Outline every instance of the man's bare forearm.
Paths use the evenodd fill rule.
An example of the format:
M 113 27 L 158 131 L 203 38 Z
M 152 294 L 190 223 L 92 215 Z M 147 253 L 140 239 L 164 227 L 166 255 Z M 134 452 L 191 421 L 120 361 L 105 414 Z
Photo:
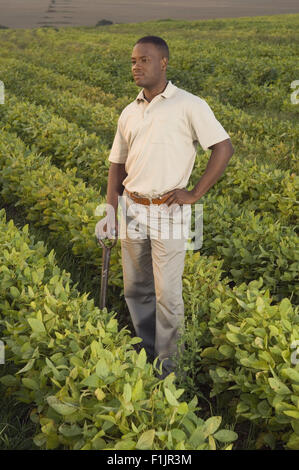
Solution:
M 127 175 L 125 168 L 125 164 L 120 164 L 111 162 L 109 169 L 108 177 L 107 192 L 107 204 L 110 204 L 114 209 L 117 213 L 118 201 L 118 196 L 122 195 L 124 189 L 123 182 Z
M 192 191 L 198 201 L 215 183 L 216 183 L 223 173 L 230 159 L 234 152 L 233 148 L 230 141 L 221 142 L 222 146 L 217 144 L 213 146 L 211 155 L 204 173 L 198 182 L 195 186 Z

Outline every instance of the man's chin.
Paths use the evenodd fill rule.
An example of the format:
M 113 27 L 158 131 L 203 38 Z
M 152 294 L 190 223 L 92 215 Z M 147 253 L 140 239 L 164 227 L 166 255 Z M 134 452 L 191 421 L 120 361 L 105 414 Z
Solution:
M 135 79 L 135 81 L 136 85 L 140 87 L 144 87 L 145 86 L 145 82 L 141 79 Z

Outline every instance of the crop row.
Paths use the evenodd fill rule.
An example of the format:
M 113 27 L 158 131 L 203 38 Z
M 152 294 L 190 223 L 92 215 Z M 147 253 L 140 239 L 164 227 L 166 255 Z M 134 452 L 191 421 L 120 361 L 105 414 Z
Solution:
M 5 105 L 0 107 L 0 116 L 2 124 L 10 131 L 17 132 L 24 142 L 32 147 L 32 149 L 45 155 L 50 156 L 56 165 L 64 169 L 74 168 L 77 176 L 83 178 L 88 183 L 98 188 L 103 193 L 105 193 L 109 163 L 108 160 L 109 149 L 99 136 L 94 133 L 90 134 L 75 123 L 68 122 L 67 120 L 56 115 L 42 106 L 20 101 L 16 97 L 7 95 Z
M 49 159 L 26 150 L 24 144 L 15 136 L 4 131 L 1 133 L 0 150 L 2 157 L 0 165 L 1 172 L 2 196 L 7 202 L 19 201 L 28 217 L 35 225 L 48 227 L 50 236 L 66 246 L 70 246 L 74 254 L 79 256 L 81 263 L 89 266 L 95 274 L 93 282 L 97 279 L 96 273 L 100 264 L 99 257 L 100 250 L 94 236 L 94 227 L 97 220 L 95 213 L 96 206 L 105 201 L 93 187 L 86 187 L 84 182 L 75 176 L 75 170 L 69 170 L 65 173 L 52 165 Z M 231 202 L 228 196 L 215 198 L 208 194 L 204 219 L 205 238 L 201 251 L 205 254 L 223 257 L 225 271 L 237 284 L 242 280 L 250 281 L 260 276 L 265 277 L 265 281 L 278 300 L 283 296 L 293 296 L 294 303 L 298 294 L 295 289 L 295 280 L 299 261 L 296 257 L 297 238 L 293 228 L 282 225 L 269 213 L 263 217 L 243 208 L 238 204 Z M 121 286 L 120 243 L 114 251 L 114 262 L 111 267 L 112 271 L 111 284 Z
M 98 135 L 110 145 L 116 129 L 116 121 L 117 117 L 113 109 L 115 102 L 119 110 L 131 100 L 126 95 L 120 100 L 115 98 L 110 109 L 98 102 L 94 107 L 88 103 L 84 97 L 72 96 L 71 91 L 61 92 L 61 86 L 58 79 L 59 75 L 50 71 L 48 76 L 45 68 L 33 66 L 26 64 L 20 60 L 2 59 L 2 77 L 8 91 L 10 89 L 19 96 L 26 96 L 29 100 L 46 106 L 51 109 L 54 113 L 73 121 Z M 236 147 L 238 155 L 242 158 L 247 158 L 248 154 L 253 153 L 263 162 L 267 161 L 281 168 L 293 168 L 296 172 L 297 162 L 296 155 L 298 151 L 299 133 L 299 127 L 288 121 L 281 121 L 271 118 L 262 117 L 258 119 L 228 104 L 224 106 L 212 97 L 208 96 L 206 98 L 218 118 L 229 132 Z M 40 83 L 36 84 L 36 74 L 42 78 Z M 82 84 L 84 93 L 88 93 L 88 89 L 84 91 L 85 86 L 83 81 Z M 74 89 L 78 91 L 78 83 Z M 62 76 L 63 84 L 66 78 Z M 55 83 L 59 89 L 55 89 Z M 103 99 L 102 102 L 109 104 Z M 103 92 L 99 92 L 101 97 Z
M 63 93 L 67 91 L 74 96 L 86 100 L 86 104 L 95 104 L 99 103 L 105 106 L 120 112 L 125 106 L 129 102 L 127 97 L 116 98 L 115 94 L 105 92 L 99 87 L 90 86 L 83 81 L 70 78 L 62 73 L 58 73 L 45 67 L 36 65 L 21 58 L 1 57 L 1 77 L 7 87 L 21 94 L 23 89 L 26 96 L 28 95 L 28 87 L 27 82 L 30 82 L 31 90 L 39 100 L 48 98 L 43 96 L 38 96 L 37 92 L 33 88 L 38 88 L 42 85 L 46 85 L 47 92 L 51 93 L 51 90 L 56 90 L 57 93 Z M 39 78 L 38 83 L 36 79 L 37 75 Z
M 64 225 L 61 229 L 61 236 L 64 229 L 64 237 L 59 237 L 58 232 L 55 237 L 61 243 L 62 239 L 65 244 L 68 237 L 71 241 L 70 230 L 70 223 L 67 227 L 67 222 L 73 221 L 75 225 L 79 226 L 80 222 L 76 222 L 75 214 L 78 214 L 79 204 L 74 204 L 74 199 L 69 203 L 71 215 L 68 216 L 68 211 L 64 208 L 64 215 L 62 218 L 60 213 L 62 206 L 62 204 L 59 204 L 59 195 L 63 201 L 63 206 L 66 203 L 62 189 L 64 188 L 67 196 L 73 184 L 74 190 L 70 193 L 79 197 L 75 190 L 79 186 L 78 179 L 72 178 L 71 184 L 67 182 L 68 178 L 64 178 L 61 172 L 47 164 L 47 159 L 42 160 L 40 157 L 34 156 L 30 159 L 24 150 L 24 145 L 19 141 L 11 136 L 11 148 L 7 147 L 7 153 L 11 156 L 7 161 L 9 161 L 10 165 L 2 174 L 6 180 L 4 179 L 0 182 L 4 183 L 3 195 L 7 194 L 5 199 L 9 200 L 13 193 L 18 196 L 22 195 L 22 202 L 26 199 L 27 213 L 33 214 L 33 218 L 30 217 L 31 221 L 35 219 L 35 223 L 39 224 L 39 221 L 44 219 L 41 216 L 41 207 L 38 206 L 40 202 L 45 209 L 45 206 L 51 207 L 50 212 L 53 220 L 46 219 L 46 225 L 50 228 L 49 232 L 49 236 L 53 236 L 53 231 L 58 228 L 54 226 L 57 219 L 61 225 L 64 221 Z M 199 298 L 201 302 L 194 302 L 194 296 L 199 290 L 194 287 L 194 282 L 197 281 L 198 286 L 206 284 L 203 281 L 206 274 L 205 265 L 199 266 L 198 261 L 194 265 L 195 272 L 200 276 L 199 281 L 194 275 L 185 280 L 184 285 L 192 288 L 188 292 L 189 294 L 190 304 L 195 315 L 201 312 L 205 305 L 209 305 L 211 300 Z M 8 133 L 3 133 L 3 138 L 6 144 L 9 142 L 9 137 Z M 89 237 L 83 237 L 82 246 L 85 247 L 86 243 L 91 237 L 91 232 Z M 194 367 L 198 363 L 200 356 L 196 355 L 194 356 Z M 87 258 L 94 259 L 96 254 L 94 249 Z M 295 420 L 290 418 L 285 425 L 287 428 Z M 86 207 L 87 200 L 83 198 L 79 202 Z M 32 171 L 38 168 L 42 170 L 45 164 L 45 171 L 38 172 Z M 193 340 L 192 344 L 200 344 L 197 337 Z M 19 148 L 20 154 L 20 159 L 15 159 L 15 157 Z M 79 192 L 82 196 L 82 191 L 85 185 L 82 185 Z M 232 314 L 234 319 L 236 314 L 236 310 L 234 309 Z M 51 175 L 55 173 L 56 178 L 53 181 Z M 294 437 L 293 437 L 290 445 L 294 446 Z M 22 189 L 19 188 L 20 184 L 24 185 L 22 194 Z M 39 200 L 37 202 L 33 196 L 38 196 Z M 198 334 L 201 330 L 194 329 Z M 81 224 L 84 229 L 84 225 L 81 218 Z M 9 181 L 14 182 L 14 184 L 10 185 Z M 29 190 L 33 190 L 31 196 Z M 43 201 L 44 197 L 46 197 L 47 201 Z M 53 198 L 50 203 L 49 200 L 52 196 Z M 53 226 L 49 227 L 52 221 Z M 223 314 L 220 311 L 220 318 Z M 2 146 L 2 155 L 4 155 L 3 150 Z M 286 432 L 289 436 L 290 431 Z M 39 190 L 36 189 L 39 184 Z M 83 254 L 83 248 L 80 254 Z M 206 345 L 207 347 L 211 347 L 211 345 Z M 87 259 L 82 262 L 86 263 Z M 46 184 L 48 186 L 45 191 Z M 26 198 L 24 198 L 24 194 L 26 194 Z M 215 205 L 212 209 L 216 209 Z M 226 348 L 222 348 L 221 351 L 225 349 Z M 19 187 L 18 191 L 15 190 Z M 45 177 L 47 174 L 47 180 Z M 225 307 L 226 310 L 229 307 Z M 79 236 L 80 239 L 81 232 Z M 264 405 L 262 405 L 263 410 Z
M 41 106 L 19 100 L 13 96 L 8 95 L 6 102 L 0 109 L 0 118 L 6 129 L 17 132 L 22 139 L 35 150 L 51 157 L 53 163 L 64 169 L 77 167 L 76 175 L 83 178 L 87 182 L 100 190 L 102 195 L 105 196 L 108 167 L 108 160 L 109 148 L 101 143 L 101 139 L 93 134 L 89 134 L 74 123 L 70 123 L 64 119 L 57 116 Z M 295 224 L 298 217 L 298 206 L 296 202 L 296 195 L 298 188 L 298 178 L 291 172 L 272 168 L 267 165 L 257 164 L 257 160 L 254 154 L 249 154 L 246 161 L 234 157 L 225 171 L 225 176 L 212 188 L 212 194 L 223 195 L 229 194 L 232 201 L 257 212 L 273 212 L 281 222 Z M 191 186 L 196 184 L 204 170 L 204 166 L 207 162 L 207 155 L 201 155 L 196 162 L 190 180 Z
M 240 49 L 239 41 L 230 41 L 230 54 L 227 53 L 228 42 L 219 41 L 199 40 L 186 46 L 186 41 L 179 38 L 177 31 L 172 40 L 173 53 L 168 68 L 169 77 L 182 87 L 193 93 L 209 96 L 212 90 L 215 97 L 225 104 L 229 103 L 240 108 L 251 106 L 271 110 L 286 110 L 295 116 L 297 111 L 290 101 L 290 85 L 296 73 L 296 61 L 290 44 L 280 48 L 280 55 L 274 54 L 272 45 L 256 45 L 256 54 L 246 45 L 248 52 Z M 42 65 L 76 79 L 82 79 L 92 85 L 99 86 L 108 93 L 114 93 L 118 97 L 131 94 L 135 86 L 130 76 L 130 55 L 133 43 L 131 35 L 127 37 L 121 36 L 122 44 L 117 33 L 94 37 L 93 42 L 85 42 L 85 32 L 76 38 L 76 42 L 71 42 L 69 38 L 63 41 L 61 37 L 55 41 L 55 35 L 52 39 L 50 48 L 45 36 L 39 37 L 38 48 L 35 36 L 28 37 L 29 47 L 21 51 L 16 44 L 10 46 L 9 54 L 32 61 L 38 65 Z M 43 51 L 42 57 L 40 53 L 41 47 Z M 265 57 L 268 63 L 265 67 Z M 243 61 L 246 53 L 246 62 Z
M 53 112 L 75 122 L 90 131 L 94 131 L 105 139 L 111 144 L 116 127 L 117 116 L 113 110 L 116 103 L 119 110 L 129 102 L 129 98 L 134 99 L 136 91 L 128 97 L 124 97 L 121 102 L 118 98 L 110 101 L 111 109 L 107 108 L 109 105 L 109 101 L 102 99 L 102 101 L 93 106 L 87 102 L 85 98 L 74 96 L 68 91 L 62 91 L 59 82 L 59 74 L 49 71 L 47 75 L 46 68 L 24 63 L 24 60 L 2 60 L 3 64 L 2 78 L 7 88 L 20 96 L 25 96 L 39 104 L 53 107 Z M 287 121 L 281 121 L 271 118 L 255 120 L 256 118 L 233 106 L 221 104 L 208 93 L 206 98 L 215 113 L 226 128 L 236 136 L 241 152 L 245 154 L 246 148 L 242 142 L 245 134 L 249 139 L 254 137 L 254 142 L 260 154 L 264 153 L 265 145 L 272 150 L 272 160 L 281 161 L 282 155 L 275 156 L 275 148 L 281 146 L 282 151 L 289 154 L 298 151 L 298 144 L 299 126 L 294 125 Z M 41 77 L 40 83 L 36 83 L 36 75 Z M 72 92 L 79 92 L 77 84 Z M 84 91 L 85 83 L 81 83 Z M 206 96 L 204 92 L 199 96 Z M 103 92 L 99 91 L 101 97 Z
M 1 245 L 5 247 L 0 254 L 1 264 L 0 276 L 1 284 L 0 300 L 1 310 L 0 323 L 4 338 L 8 359 L 21 367 L 16 374 L 3 376 L 0 380 L 19 401 L 34 404 L 30 417 L 39 427 L 40 432 L 34 436 L 35 444 L 47 449 L 61 448 L 68 449 L 120 449 L 216 449 L 216 441 L 228 443 L 236 440 L 237 434 L 226 429 L 218 430 L 222 418 L 216 415 L 205 422 L 195 414 L 197 398 L 188 403 L 178 400 L 184 391 L 175 387 L 173 374 L 161 382 L 154 375 L 153 366 L 147 363 L 145 349 L 138 354 L 132 345 L 140 342 L 140 338 L 131 338 L 127 329 L 119 330 L 115 312 L 97 309 L 86 294 L 82 295 L 71 285 L 69 274 L 56 266 L 53 249 L 49 255 L 42 242 L 35 243 L 28 233 L 28 224 L 20 232 L 12 222 L 6 223 L 5 212 L 2 208 L 0 212 L 0 233 Z
M 268 447 L 274 449 L 283 444 L 289 449 L 299 450 L 299 359 L 298 355 L 299 327 L 299 308 L 292 306 L 288 298 L 283 299 L 275 306 L 266 282 L 261 278 L 229 289 L 224 280 L 217 282 L 220 278 L 218 265 L 214 267 L 214 277 L 210 269 L 206 280 L 205 261 L 201 254 L 196 252 L 185 274 L 185 289 L 192 294 L 193 305 L 192 318 L 188 323 L 184 339 L 188 345 L 188 349 L 182 358 L 181 367 L 188 370 L 188 390 L 209 390 L 211 399 L 216 396 L 219 409 L 226 409 L 232 421 L 236 419 L 240 423 L 250 420 L 259 431 L 255 443 L 255 448 Z
M 98 218 L 94 214 L 96 207 L 105 201 L 93 187 L 86 187 L 85 182 L 75 176 L 75 170 L 68 169 L 65 173 L 51 164 L 50 159 L 34 153 L 26 147 L 22 141 L 13 134 L 2 131 L 0 149 L 1 158 L 0 169 L 0 175 L 1 195 L 6 203 L 14 203 L 23 207 L 25 216 L 38 228 L 45 229 L 48 239 L 59 244 L 65 250 L 69 249 L 77 258 L 77 269 L 89 269 L 91 279 L 91 291 L 99 282 L 99 272 L 101 264 L 101 258 L 102 248 L 96 241 L 94 234 L 94 228 Z M 118 266 L 119 252 L 118 245 L 111 254 L 111 276 L 109 281 L 110 287 L 108 292 L 113 292 L 120 274 L 114 271 L 113 266 Z
M 101 142 L 100 138 L 94 134 L 89 134 L 75 123 L 70 123 L 66 120 L 59 117 L 43 107 L 25 101 L 21 101 L 7 93 L 5 104 L 0 107 L 0 119 L 7 129 L 14 131 L 28 144 L 38 151 L 44 154 L 52 156 L 54 163 L 63 168 L 77 167 L 77 175 L 96 187 L 100 187 L 103 195 L 105 194 L 108 168 L 109 164 L 107 159 L 109 152 L 109 148 Z M 238 196 L 243 204 L 252 204 L 252 200 L 256 201 L 257 209 L 260 204 L 260 198 L 268 200 L 269 205 L 277 203 L 278 213 L 281 206 L 289 205 L 290 211 L 296 210 L 296 205 L 292 207 L 293 201 L 291 192 L 296 181 L 289 171 L 284 172 L 267 166 L 256 165 L 253 160 L 258 160 L 254 141 L 246 139 L 246 135 L 241 136 L 237 134 L 235 139 L 239 139 L 237 145 L 237 154 L 242 142 L 247 159 L 241 163 L 234 156 L 231 169 L 226 170 L 225 177 L 222 184 L 218 183 L 215 187 L 225 190 L 225 184 L 228 178 L 235 180 L 233 194 Z M 207 160 L 201 155 L 196 162 L 190 181 L 192 185 L 196 183 L 204 169 L 203 164 Z M 269 159 L 276 152 L 277 158 L 284 159 L 287 145 L 282 143 L 276 147 L 268 146 Z M 251 166 L 250 174 L 254 177 L 249 179 L 244 177 Z M 282 197 L 277 201 L 278 191 Z M 247 187 L 244 193 L 242 186 Z M 249 185 L 254 185 L 250 190 Z M 250 194 L 250 199 L 245 200 Z M 289 185 L 290 189 L 284 189 Z M 285 178 L 285 183 L 281 182 Z M 236 187 L 237 183 L 240 187 Z
M 268 164 L 262 164 L 256 159 L 254 155 L 249 154 L 247 160 L 241 160 L 237 157 L 233 156 L 225 170 L 224 174 L 210 190 L 198 201 L 208 204 L 210 198 L 214 200 L 219 198 L 220 206 L 223 202 L 223 198 L 228 198 L 228 200 L 237 205 L 242 209 L 253 211 L 257 215 L 266 216 L 268 212 L 278 221 L 285 225 L 294 226 L 295 231 L 298 227 L 299 208 L 297 198 L 299 186 L 299 177 L 294 173 L 289 170 L 274 169 Z M 203 173 L 208 162 L 209 155 L 201 156 L 200 161 L 196 162 L 190 179 L 190 190 L 195 185 Z M 230 212 L 225 213 L 228 220 L 232 218 Z
M 42 73 L 45 69 L 33 67 L 27 64 L 18 64 L 14 63 L 9 66 L 6 62 L 4 74 L 2 71 L 3 80 L 5 84 L 6 98 L 8 97 L 10 91 L 22 98 L 26 98 L 32 102 L 44 106 L 45 110 L 54 113 L 71 122 L 75 122 L 79 126 L 84 128 L 90 133 L 96 133 L 101 139 L 101 143 L 106 143 L 111 146 L 113 139 L 118 117 L 113 106 L 105 105 L 100 102 L 94 104 L 89 103 L 87 99 L 76 96 L 73 90 L 63 90 L 48 86 L 46 82 L 50 82 L 52 78 L 50 73 L 47 80 L 42 80 Z M 37 83 L 36 79 L 37 74 L 40 78 Z
M 6 224 L 3 210 L 0 219 L 2 244 L 0 277 L 2 288 L 0 298 L 2 317 L 0 321 L 9 360 L 24 367 L 14 376 L 5 376 L 0 381 L 22 402 L 35 404 L 30 419 L 39 424 L 41 432 L 35 436 L 35 444 L 51 449 L 59 447 L 79 449 L 190 448 L 216 448 L 215 440 L 228 442 L 237 438 L 236 434 L 225 430 L 218 431 L 221 419 L 213 417 L 204 422 L 195 415 L 196 400 L 181 403 L 177 400 L 183 393 L 182 389 L 176 390 L 171 375 L 162 384 L 154 378 L 152 368 L 146 361 L 144 350 L 138 355 L 131 346 L 138 340 L 130 338 L 126 329 L 119 331 L 115 313 L 96 309 L 86 293 L 82 296 L 71 286 L 69 274 L 60 271 L 55 262 L 53 250 L 48 256 L 41 241 L 34 245 L 28 236 L 28 225 L 20 233 L 12 223 Z M 299 366 L 294 362 L 292 345 L 299 337 L 299 313 L 286 298 L 274 306 L 268 288 L 264 287 L 262 279 L 230 289 L 227 285 L 228 279 L 220 282 L 221 262 L 200 255 L 188 253 L 184 279 L 184 298 L 190 306 L 186 331 L 187 349 L 181 360 L 181 367 L 188 366 L 189 393 L 194 389 L 199 391 L 203 383 L 211 387 L 211 397 L 216 395 L 239 420 L 250 419 L 260 426 L 259 445 L 269 445 L 274 449 L 276 439 L 292 449 L 298 449 L 298 422 Z

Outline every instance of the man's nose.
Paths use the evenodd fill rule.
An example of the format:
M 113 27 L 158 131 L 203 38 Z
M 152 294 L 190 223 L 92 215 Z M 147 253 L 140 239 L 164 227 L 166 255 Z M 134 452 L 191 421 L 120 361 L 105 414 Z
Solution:
M 141 68 L 136 64 L 135 64 L 132 66 L 132 70 L 135 72 L 136 71 L 140 72 L 141 70 Z

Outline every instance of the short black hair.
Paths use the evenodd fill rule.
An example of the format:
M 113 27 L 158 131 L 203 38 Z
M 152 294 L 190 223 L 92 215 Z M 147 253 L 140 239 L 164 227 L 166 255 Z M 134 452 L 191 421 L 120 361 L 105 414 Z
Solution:
M 164 58 L 166 56 L 169 61 L 169 49 L 167 44 L 165 40 L 160 37 L 156 36 L 145 36 L 141 38 L 134 44 L 134 46 L 141 43 L 149 43 L 153 44 L 158 48 L 159 48 Z

